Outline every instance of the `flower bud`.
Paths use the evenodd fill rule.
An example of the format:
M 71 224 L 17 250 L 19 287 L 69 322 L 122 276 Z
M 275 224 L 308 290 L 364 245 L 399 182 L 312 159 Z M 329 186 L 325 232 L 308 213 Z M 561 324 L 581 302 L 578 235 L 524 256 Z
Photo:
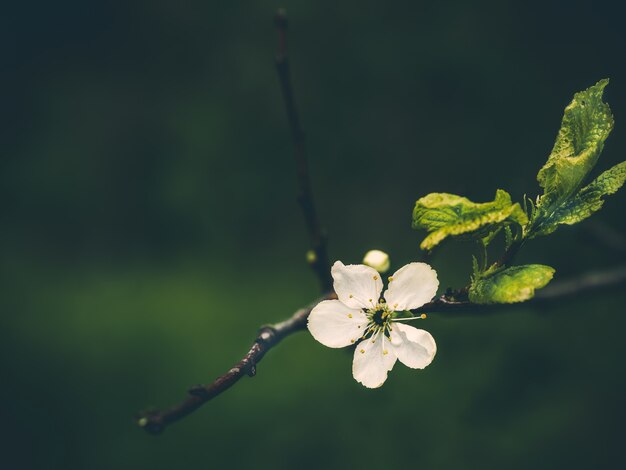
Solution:
M 389 270 L 390 264 L 389 254 L 379 250 L 369 250 L 365 255 L 362 263 L 377 270 L 378 272 L 383 273 Z
M 308 250 L 306 253 L 306 260 L 309 264 L 313 264 L 316 263 L 317 259 L 317 254 L 312 250 Z

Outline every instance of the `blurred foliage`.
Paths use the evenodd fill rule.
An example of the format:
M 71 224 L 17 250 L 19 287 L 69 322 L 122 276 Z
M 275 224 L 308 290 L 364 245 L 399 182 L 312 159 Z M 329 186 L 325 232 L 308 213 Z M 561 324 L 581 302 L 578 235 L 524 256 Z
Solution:
M 249 468 L 341 468 L 407 465 L 423 468 L 614 468 L 622 455 L 625 378 L 621 372 L 626 353 L 623 290 L 538 311 L 523 306 L 482 317 L 431 315 L 425 327 L 437 338 L 439 355 L 423 373 L 399 368 L 381 390 L 365 390 L 350 377 L 350 355 L 324 348 L 304 333 L 288 338 L 259 364 L 259 372 L 155 439 L 140 431 L 131 420 L 138 408 L 168 406 L 182 397 L 187 386 L 217 377 L 247 350 L 258 325 L 283 318 L 316 296 L 317 283 L 305 262 L 307 238 L 297 203 L 291 148 L 274 66 L 273 2 L 170 1 L 66 2 L 14 2 L 4 7 L 0 35 L 3 52 L 0 179 L 1 313 L 0 320 L 1 420 L 5 431 L 0 456 L 3 468 L 99 469 L 207 467 Z M 419 241 L 410 227 L 410 210 L 416 198 L 434 191 L 462 194 L 479 202 L 492 198 L 495 179 L 520 201 L 553 143 L 557 117 L 574 92 L 605 76 L 612 79 L 606 94 L 617 120 L 604 157 L 608 168 L 626 155 L 626 79 L 624 13 L 617 2 L 464 2 L 329 3 L 284 1 L 290 17 L 290 50 L 297 99 L 307 133 L 313 180 L 333 259 L 357 263 L 371 247 L 389 252 L 396 267 L 417 258 Z M 526 246 L 519 262 L 554 265 L 558 278 L 624 261 L 624 253 L 606 249 L 589 235 L 597 223 L 625 234 L 624 197 L 618 194 L 593 219 Z M 443 287 L 464 285 L 469 273 L 468 247 L 462 244 L 443 246 L 433 261 Z

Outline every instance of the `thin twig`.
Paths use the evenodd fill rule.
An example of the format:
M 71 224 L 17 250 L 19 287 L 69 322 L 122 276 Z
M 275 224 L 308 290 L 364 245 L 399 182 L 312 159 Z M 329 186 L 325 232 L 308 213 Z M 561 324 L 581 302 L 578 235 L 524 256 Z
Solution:
M 311 255 L 306 257 L 320 281 L 322 292 L 326 292 L 332 290 L 332 279 L 330 275 L 330 268 L 327 250 L 327 238 L 321 227 L 318 217 L 312 191 L 305 145 L 305 134 L 301 126 L 291 83 L 289 63 L 287 53 L 287 17 L 284 10 L 280 9 L 275 14 L 275 23 L 278 34 L 278 44 L 275 64 L 279 79 L 293 141 L 299 189 L 298 200 L 303 212 L 311 244 Z
M 208 401 L 227 390 L 246 375 L 253 377 L 256 373 L 256 367 L 268 351 L 289 335 L 304 328 L 311 309 L 322 300 L 336 298 L 333 293 L 319 299 L 311 305 L 300 309 L 287 319 L 274 325 L 266 325 L 261 328 L 252 346 L 242 359 L 225 373 L 209 384 L 192 386 L 188 391 L 189 396 L 178 404 L 164 411 L 148 411 L 141 413 L 137 420 L 138 424 L 151 434 L 159 434 L 170 424 L 177 421 L 191 413 Z
M 256 366 L 268 351 L 289 335 L 305 329 L 309 313 L 314 305 L 321 300 L 336 298 L 335 294 L 328 294 L 309 306 L 299 310 L 286 320 L 274 325 L 262 327 L 256 339 L 244 357 L 227 372 L 209 384 L 192 387 L 187 398 L 180 403 L 165 411 L 148 411 L 141 414 L 137 420 L 139 425 L 152 434 L 157 434 L 163 431 L 166 426 L 186 416 L 208 401 L 226 391 L 245 375 L 252 376 L 256 375 Z M 453 301 L 444 295 L 413 311 L 414 314 L 429 313 L 466 313 L 471 312 L 488 313 L 516 306 L 524 306 L 542 304 L 577 297 L 581 294 L 626 284 L 626 265 L 609 270 L 586 273 L 574 279 L 556 282 L 542 290 L 531 300 L 525 303 L 505 305 L 477 305 L 467 301 Z
M 600 271 L 591 271 L 576 278 L 556 282 L 539 291 L 533 300 L 536 303 L 546 303 L 551 302 L 576 295 L 576 296 L 593 291 L 617 286 L 626 283 L 626 266 L 619 266 L 614 268 Z
M 516 256 L 523 245 L 525 240 L 521 239 L 515 241 L 508 247 L 500 258 L 495 262 L 495 266 L 500 267 L 510 265 L 510 264 Z

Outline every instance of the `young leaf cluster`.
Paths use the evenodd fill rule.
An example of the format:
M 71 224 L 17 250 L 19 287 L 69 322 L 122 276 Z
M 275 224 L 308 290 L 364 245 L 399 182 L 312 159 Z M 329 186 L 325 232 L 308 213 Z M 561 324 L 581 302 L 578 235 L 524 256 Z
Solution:
M 484 203 L 475 203 L 464 197 L 445 193 L 432 193 L 418 200 L 413 211 L 413 229 L 424 229 L 430 233 L 421 243 L 420 247 L 424 250 L 431 250 L 449 236 L 457 236 L 470 233 L 472 237 L 490 237 L 490 234 L 509 224 L 514 223 L 525 225 L 528 221 L 527 215 L 518 203 L 513 204 L 510 195 L 506 191 L 498 189 L 493 201 Z
M 469 288 L 469 300 L 477 304 L 510 303 L 522 302 L 528 300 L 534 296 L 534 291 L 547 285 L 552 278 L 555 271 L 552 267 L 536 264 L 517 266 L 495 269 L 474 279 Z
M 609 80 L 602 80 L 595 85 L 575 95 L 571 103 L 566 107 L 560 130 L 553 149 L 546 163 L 538 173 L 537 179 L 544 192 L 538 197 L 526 231 L 527 239 L 550 234 L 563 224 L 571 225 L 584 220 L 602 207 L 604 196 L 614 193 L 622 186 L 626 178 L 626 168 L 623 162 L 603 173 L 588 185 L 580 189 L 584 181 L 596 164 L 605 142 L 613 128 L 614 122 L 609 106 L 602 101 L 603 91 Z
M 601 99 L 608 80 L 602 80 L 595 85 L 576 94 L 565 110 L 560 129 L 550 156 L 536 177 L 543 192 L 533 201 L 524 199 L 523 207 L 513 202 L 506 191 L 499 189 L 493 201 L 478 204 L 458 195 L 443 193 L 432 193 L 417 200 L 413 212 L 413 228 L 429 232 L 419 246 L 424 250 L 431 250 L 445 239 L 451 237 L 473 238 L 479 241 L 483 250 L 482 264 L 473 256 L 473 273 L 468 290 L 469 300 L 479 304 L 520 302 L 532 298 L 536 289 L 544 287 L 553 277 L 554 269 L 543 265 L 508 266 L 518 249 L 528 240 L 553 233 L 561 225 L 571 225 L 586 219 L 602 207 L 605 196 L 615 193 L 626 181 L 626 162 L 621 163 L 604 172 L 584 187 L 584 181 L 595 166 L 614 123 L 610 107 Z M 504 232 L 505 252 L 493 265 L 488 263 L 488 246 L 500 232 Z

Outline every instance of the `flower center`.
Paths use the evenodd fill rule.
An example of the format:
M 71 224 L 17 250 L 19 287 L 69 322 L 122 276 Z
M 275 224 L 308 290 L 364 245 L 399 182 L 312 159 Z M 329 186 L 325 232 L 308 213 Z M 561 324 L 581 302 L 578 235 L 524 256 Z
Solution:
M 373 314 L 371 319 L 375 324 L 380 326 L 384 326 L 387 315 L 384 314 L 386 313 L 384 309 L 377 309 L 379 310 L 375 310 Z
M 385 303 L 380 303 L 374 308 L 367 310 L 365 313 L 369 321 L 364 336 L 372 336 L 382 331 L 385 336 L 389 337 L 389 334 L 392 322 L 392 318 L 394 317 L 394 312 L 387 307 Z

